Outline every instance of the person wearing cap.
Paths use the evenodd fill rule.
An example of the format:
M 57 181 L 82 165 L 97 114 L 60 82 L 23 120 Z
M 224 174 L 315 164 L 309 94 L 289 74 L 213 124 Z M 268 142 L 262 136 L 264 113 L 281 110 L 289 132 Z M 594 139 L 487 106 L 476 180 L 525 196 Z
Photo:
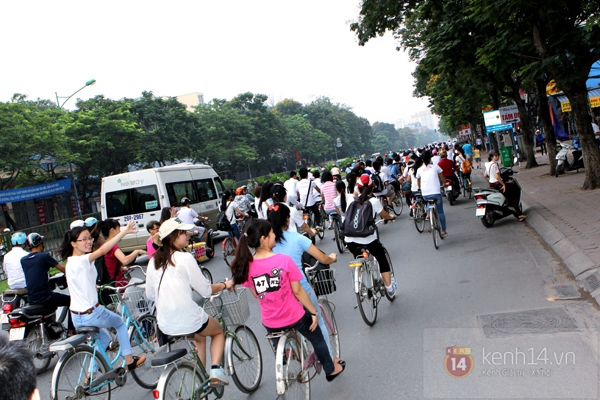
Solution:
M 208 238 L 207 235 L 208 231 L 204 227 L 196 226 L 194 222 L 194 217 L 204 222 L 208 221 L 208 217 L 200 216 L 195 210 L 190 207 L 190 198 L 184 197 L 181 201 L 182 207 L 177 212 L 176 216 L 187 224 L 193 225 L 187 236 L 196 236 L 200 237 L 202 241 L 206 243 Z
M 84 225 L 89 229 L 91 235 L 94 240 L 92 248 L 92 252 L 96 250 L 105 243 L 105 238 L 102 234 L 102 225 L 97 219 L 93 217 L 89 217 L 84 221 Z
M 26 244 L 27 235 L 23 232 L 15 232 L 11 238 L 12 248 L 9 252 L 5 254 L 3 262 L 3 268 L 6 275 L 7 275 L 8 285 L 10 289 L 15 291 L 19 294 L 26 294 L 26 281 L 20 260 L 29 253 L 24 248 Z
M 60 293 L 54 292 L 50 286 L 49 281 L 49 272 L 51 268 L 55 268 L 64 273 L 66 268 L 60 264 L 48 253 L 44 252 L 43 236 L 34 232 L 27 235 L 27 243 L 32 252 L 22 258 L 21 262 L 27 285 L 27 296 L 29 304 L 36 304 L 41 305 L 48 309 L 55 310 L 59 307 L 69 307 L 71 303 L 71 296 Z M 67 315 L 68 334 L 71 335 L 75 333 L 75 328 L 71 317 Z
M 149 262 L 147 271 L 146 296 L 149 300 L 155 301 L 157 313 L 157 320 L 161 331 L 168 335 L 193 335 L 193 339 L 201 361 L 206 366 L 206 337 L 211 337 L 211 344 L 210 349 L 212 365 L 210 369 L 210 380 L 216 379 L 225 384 L 229 383 L 223 370 L 220 365 L 224 350 L 225 339 L 221 325 L 200 306 L 194 300 L 194 292 L 205 298 L 209 298 L 213 294 L 233 287 L 233 282 L 229 280 L 212 284 L 204 277 L 191 253 L 180 251 L 189 244 L 186 233 L 192 228 L 191 224 L 185 224 L 180 218 L 173 218 L 163 223 L 160 227 L 158 233 L 161 245 Z
M 536 146 L 539 146 L 541 151 L 541 155 L 544 155 L 544 152 L 548 153 L 546 145 L 546 140 L 544 136 L 538 128 L 535 133 L 536 141 Z
M 350 252 L 356 257 L 362 254 L 362 248 L 366 247 L 371 254 L 375 257 L 379 264 L 380 272 L 389 295 L 393 298 L 396 294 L 396 282 L 392 280 L 390 272 L 390 266 L 386 256 L 385 248 L 379 239 L 376 230 L 374 233 L 365 237 L 351 237 L 345 236 L 345 241 Z M 371 177 L 367 174 L 363 174 L 357 180 L 357 188 L 360 193 L 360 197 L 354 199 L 362 205 L 366 200 L 371 202 L 374 218 L 378 213 L 384 221 L 395 220 L 395 216 L 391 215 L 383 208 L 382 204 L 377 198 L 372 196 L 373 184 Z
M 428 151 L 424 151 L 422 155 L 423 164 L 417 171 L 416 178 L 417 176 L 418 187 L 422 194 L 424 200 L 435 199 L 437 209 L 441 224 L 441 236 L 445 238 L 448 234 L 446 230 L 446 222 L 440 188 L 444 181 L 443 171 L 439 165 L 433 165 L 431 162 L 431 153 Z
M 70 312 L 73 323 L 76 328 L 83 326 L 95 326 L 100 328 L 99 339 L 101 344 L 105 349 L 109 344 L 111 337 L 107 329 L 112 327 L 116 330 L 119 343 L 128 371 L 137 368 L 145 362 L 146 356 L 132 357 L 131 343 L 125 322 L 121 316 L 98 304 L 98 294 L 96 288 L 97 271 L 94 264 L 95 260 L 104 255 L 126 235 L 132 233 L 137 233 L 135 221 L 130 220 L 125 228 L 99 248 L 92 252 L 93 239 L 87 226 L 76 227 L 66 232 L 59 248 L 59 253 L 62 259 L 67 260 L 65 271 L 69 286 L 69 292 L 71 297 Z

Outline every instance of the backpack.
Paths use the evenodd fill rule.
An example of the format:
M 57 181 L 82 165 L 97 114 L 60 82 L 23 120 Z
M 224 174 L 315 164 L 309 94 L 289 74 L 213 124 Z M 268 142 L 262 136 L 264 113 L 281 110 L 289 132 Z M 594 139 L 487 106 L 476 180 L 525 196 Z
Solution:
M 227 217 L 225 212 L 224 211 L 220 211 L 217 215 L 216 220 L 216 225 L 218 230 L 223 231 L 227 231 L 231 230 L 231 226 L 230 222 Z
M 96 282 L 97 286 L 100 286 L 113 283 L 116 279 L 120 266 L 118 261 L 115 271 L 114 277 L 111 277 L 108 271 L 105 260 L 105 256 L 103 255 L 94 260 L 94 265 L 97 271 L 97 280 Z M 100 302 L 104 305 L 111 304 L 110 294 L 114 294 L 114 291 L 108 289 L 104 289 L 98 293 L 98 297 Z
M 373 192 L 374 193 L 379 193 L 385 191 L 385 186 L 381 178 L 378 173 L 374 173 L 373 175 L 372 173 L 372 180 L 374 185 Z
M 361 206 L 359 198 L 355 196 L 354 200 L 348 207 L 346 211 L 346 217 L 342 226 L 342 231 L 345 237 L 366 237 L 372 235 L 375 231 L 375 221 L 373 215 L 373 210 L 371 202 L 367 199 Z
M 464 174 L 468 174 L 472 172 L 472 167 L 471 162 L 467 159 L 466 159 L 462 162 L 461 167 L 461 172 Z

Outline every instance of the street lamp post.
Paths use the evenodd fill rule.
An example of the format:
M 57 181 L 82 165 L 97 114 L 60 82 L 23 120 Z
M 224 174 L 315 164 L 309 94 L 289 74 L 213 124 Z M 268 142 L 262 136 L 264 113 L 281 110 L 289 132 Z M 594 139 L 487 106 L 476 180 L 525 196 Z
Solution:
M 86 82 L 85 85 L 69 96 L 58 96 L 57 92 L 55 92 L 57 103 L 57 108 L 62 109 L 64 105 L 69 99 L 82 90 L 87 87 L 96 84 L 96 79 L 91 79 Z M 74 191 L 75 201 L 76 210 L 77 216 L 81 216 L 81 212 L 79 204 L 79 198 L 77 189 L 73 170 L 71 161 L 69 162 L 70 172 L 72 176 L 72 183 Z M 61 99 L 64 98 L 66 99 L 61 104 L 59 99 Z

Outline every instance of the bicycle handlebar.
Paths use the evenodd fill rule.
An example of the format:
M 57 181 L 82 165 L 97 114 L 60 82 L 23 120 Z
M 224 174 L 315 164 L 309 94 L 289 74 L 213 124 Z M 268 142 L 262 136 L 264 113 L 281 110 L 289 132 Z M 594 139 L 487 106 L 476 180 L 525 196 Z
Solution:
M 142 285 L 146 283 L 145 281 L 141 281 L 141 282 L 130 283 L 124 286 L 118 287 L 113 286 L 109 285 L 105 285 L 97 286 L 97 289 L 108 289 L 112 290 L 116 292 L 122 291 L 130 287 L 133 287 Z

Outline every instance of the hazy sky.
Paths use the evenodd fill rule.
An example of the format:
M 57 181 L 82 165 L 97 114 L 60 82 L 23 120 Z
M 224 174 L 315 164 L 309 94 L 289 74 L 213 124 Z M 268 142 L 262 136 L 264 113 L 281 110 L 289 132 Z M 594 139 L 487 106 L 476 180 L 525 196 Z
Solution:
M 311 0 L 297 1 L 277 0 L 115 1 L 30 1 L 9 0 L 0 2 L 0 27 L 2 58 L 0 81 L 0 101 L 6 102 L 16 93 L 28 94 L 29 98 L 55 99 L 55 91 L 61 96 L 68 96 L 94 77 L 96 84 L 81 91 L 76 97 L 86 99 L 101 94 L 113 99 L 139 97 L 144 90 L 163 96 L 175 96 L 195 92 L 202 92 L 206 101 L 216 98 L 229 99 L 242 92 L 264 93 L 275 101 L 291 98 L 305 104 L 320 96 L 329 96 L 334 102 L 349 105 L 356 114 L 369 120 L 395 123 L 399 118 L 410 122 L 410 115 L 427 108 L 427 100 L 412 98 L 414 64 L 409 63 L 406 53 L 396 51 L 392 35 L 371 40 L 365 47 L 358 46 L 354 33 L 349 31 L 349 22 L 358 18 L 359 0 Z M 70 100 L 66 108 L 73 108 L 76 101 Z

